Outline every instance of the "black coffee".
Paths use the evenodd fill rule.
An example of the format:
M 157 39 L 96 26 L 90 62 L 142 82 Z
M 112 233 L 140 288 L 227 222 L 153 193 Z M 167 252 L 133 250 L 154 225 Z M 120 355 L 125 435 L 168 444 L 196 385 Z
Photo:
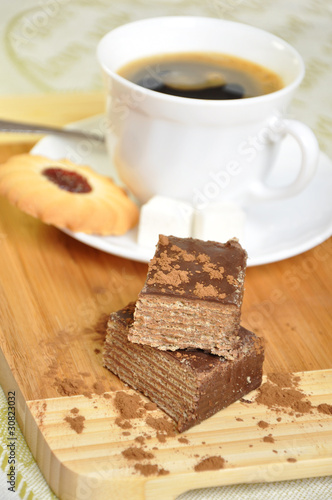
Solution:
M 248 98 L 268 94 L 282 88 L 283 83 L 280 77 L 272 71 L 258 64 L 234 56 L 215 53 L 180 53 L 155 56 L 134 61 L 124 66 L 117 73 L 130 81 L 145 88 L 166 94 L 183 97 L 199 99 L 218 100 Z

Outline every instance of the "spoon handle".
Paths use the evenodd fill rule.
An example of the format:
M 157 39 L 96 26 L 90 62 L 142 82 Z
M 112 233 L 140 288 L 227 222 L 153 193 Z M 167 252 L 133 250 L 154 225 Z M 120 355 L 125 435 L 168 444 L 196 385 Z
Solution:
M 60 128 L 48 126 L 17 122 L 4 120 L 0 120 L 0 132 L 21 133 L 43 134 L 43 133 L 59 135 L 64 136 L 73 136 L 71 137 L 90 139 L 101 142 L 104 142 L 104 136 L 101 134 L 90 132 L 86 132 L 81 130 L 77 130 L 64 128 Z

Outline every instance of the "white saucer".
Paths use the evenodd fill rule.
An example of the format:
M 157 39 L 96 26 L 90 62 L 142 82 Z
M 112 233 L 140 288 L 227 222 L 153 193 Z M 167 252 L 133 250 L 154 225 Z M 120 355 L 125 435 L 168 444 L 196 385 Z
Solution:
M 248 253 L 248 266 L 260 265 L 277 261 L 299 254 L 316 246 L 332 235 L 332 162 L 324 153 L 320 153 L 319 163 L 316 175 L 308 187 L 295 197 L 279 201 L 258 203 L 246 208 L 247 222 L 243 244 Z M 53 159 L 67 158 L 82 164 L 88 164 L 100 173 L 110 176 L 121 184 L 106 152 L 105 146 L 85 139 L 62 138 L 50 135 L 39 141 L 32 150 L 33 154 L 43 155 Z M 90 246 L 115 255 L 147 263 L 155 252 L 138 245 L 136 241 L 137 230 L 135 229 L 120 237 L 102 237 L 65 231 L 68 235 Z M 270 180 L 276 185 L 286 183 L 293 177 L 300 160 L 298 146 L 291 137 L 287 137 L 283 142 L 274 174 Z M 104 116 L 96 116 L 72 125 L 69 127 L 87 130 L 103 130 Z

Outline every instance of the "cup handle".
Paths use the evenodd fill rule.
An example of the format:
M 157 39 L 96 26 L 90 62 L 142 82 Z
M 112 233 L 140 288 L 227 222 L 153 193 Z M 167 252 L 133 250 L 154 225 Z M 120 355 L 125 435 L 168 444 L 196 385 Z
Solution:
M 298 120 L 286 119 L 278 123 L 278 134 L 274 133 L 271 137 L 271 141 L 280 141 L 280 137 L 289 134 L 294 137 L 300 147 L 302 156 L 300 170 L 295 180 L 290 185 L 281 187 L 269 187 L 262 181 L 253 186 L 253 195 L 258 199 L 268 199 L 272 200 L 280 199 L 296 195 L 305 188 L 316 172 L 319 155 L 319 145 L 316 137 L 311 129 L 306 125 Z

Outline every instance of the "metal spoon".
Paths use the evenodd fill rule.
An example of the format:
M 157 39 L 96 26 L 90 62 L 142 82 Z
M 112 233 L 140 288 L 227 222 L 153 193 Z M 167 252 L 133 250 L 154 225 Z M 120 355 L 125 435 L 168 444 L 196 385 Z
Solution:
M 60 128 L 48 126 L 17 122 L 5 120 L 0 120 L 0 132 L 20 133 L 43 134 L 43 133 L 52 134 L 63 136 L 69 136 L 73 137 L 89 139 L 101 142 L 104 142 L 104 136 L 100 133 L 101 134 L 86 131 L 63 128 Z

